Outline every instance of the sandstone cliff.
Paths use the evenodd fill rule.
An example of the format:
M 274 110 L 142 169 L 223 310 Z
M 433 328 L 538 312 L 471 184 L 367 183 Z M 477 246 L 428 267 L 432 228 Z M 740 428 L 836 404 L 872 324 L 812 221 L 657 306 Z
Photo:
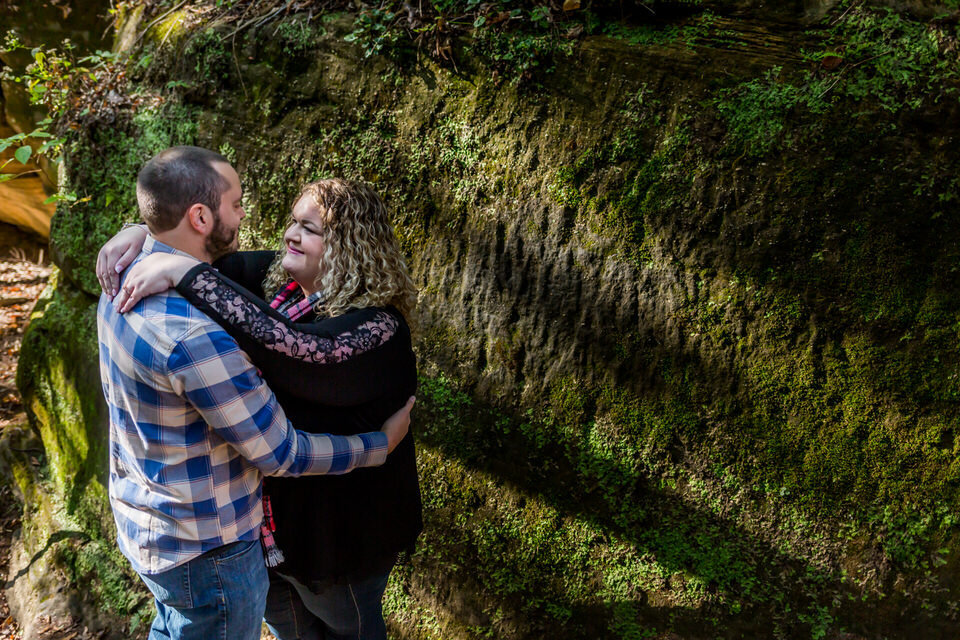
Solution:
M 60 518 L 87 536 L 58 542 L 60 567 L 125 616 L 146 610 L 113 550 L 104 494 L 104 413 L 96 375 L 94 255 L 102 240 L 136 214 L 132 185 L 139 164 L 165 145 L 191 143 L 218 149 L 233 161 L 244 180 L 251 218 L 246 247 L 272 246 L 300 183 L 320 176 L 360 177 L 374 184 L 387 199 L 422 295 L 416 320 L 422 382 L 416 424 L 427 525 L 420 547 L 391 580 L 386 605 L 395 635 L 416 638 L 659 637 L 906 637 L 919 627 L 930 637 L 952 637 L 956 622 L 960 293 L 957 289 L 960 181 L 957 5 L 953 3 L 711 2 L 653 3 L 657 18 L 563 15 L 543 32 L 482 28 L 447 41 L 441 29 L 418 44 L 379 36 L 376 13 L 305 12 L 230 19 L 203 3 L 179 9 L 127 3 L 120 39 L 130 53 L 133 101 L 91 120 L 64 157 L 65 189 L 82 197 L 57 211 L 50 236 L 60 275 L 24 344 L 20 383 L 46 450 L 47 475 L 27 498 L 49 511 L 39 494 L 52 491 Z

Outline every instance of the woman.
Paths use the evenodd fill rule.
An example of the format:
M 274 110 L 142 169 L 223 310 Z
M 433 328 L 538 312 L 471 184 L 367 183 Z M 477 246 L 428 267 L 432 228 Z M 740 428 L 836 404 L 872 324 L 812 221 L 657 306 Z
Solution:
M 219 260 L 213 267 L 179 255 L 149 256 L 132 267 L 115 302 L 125 312 L 142 297 L 174 285 L 187 299 L 223 326 L 258 366 L 295 427 L 346 434 L 366 431 L 381 423 L 413 393 L 416 380 L 415 361 L 404 316 L 414 309 L 416 290 L 408 274 L 382 202 L 370 186 L 334 178 L 306 184 L 296 202 L 281 252 L 241 252 Z M 283 559 L 273 570 L 265 617 L 272 631 L 282 640 L 317 638 L 386 638 L 381 602 L 388 576 L 400 552 L 411 550 L 423 525 L 413 439 L 409 435 L 381 467 L 355 471 L 348 475 L 266 480 L 264 486 L 266 519 L 264 541 L 270 553 L 271 532 Z M 138 251 L 144 232 L 124 231 L 103 247 L 101 258 Z M 383 342 L 357 357 L 329 351 L 330 338 Z M 277 291 L 269 306 L 261 299 L 265 291 Z

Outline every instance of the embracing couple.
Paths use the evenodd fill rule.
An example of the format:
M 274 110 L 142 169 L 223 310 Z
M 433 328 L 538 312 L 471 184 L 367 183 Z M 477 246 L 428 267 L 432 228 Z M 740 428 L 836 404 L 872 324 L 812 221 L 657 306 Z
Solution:
M 280 640 L 324 638 L 386 638 L 381 599 L 399 552 L 411 550 L 423 525 L 413 439 L 408 433 L 417 370 L 406 319 L 417 297 L 381 199 L 364 183 L 333 179 L 308 183 L 296 200 L 279 251 L 237 252 L 238 228 L 244 216 L 240 178 L 223 155 L 195 147 L 173 147 L 146 162 L 137 178 L 137 200 L 145 225 L 124 229 L 102 247 L 96 271 L 104 292 L 97 310 L 101 374 L 110 417 L 110 499 L 118 530 L 118 545 L 154 596 L 157 610 L 149 638 L 252 640 L 259 638 L 262 618 Z

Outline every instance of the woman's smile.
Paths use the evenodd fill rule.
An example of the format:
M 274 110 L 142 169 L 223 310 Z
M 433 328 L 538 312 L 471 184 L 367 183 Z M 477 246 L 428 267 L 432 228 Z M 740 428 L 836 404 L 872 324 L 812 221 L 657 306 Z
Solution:
M 283 267 L 301 286 L 308 295 L 316 290 L 320 276 L 320 265 L 324 252 L 324 246 L 322 238 L 323 227 L 323 216 L 312 197 L 300 197 L 293 209 L 291 223 L 285 232 L 284 237 L 287 251 L 281 263 Z

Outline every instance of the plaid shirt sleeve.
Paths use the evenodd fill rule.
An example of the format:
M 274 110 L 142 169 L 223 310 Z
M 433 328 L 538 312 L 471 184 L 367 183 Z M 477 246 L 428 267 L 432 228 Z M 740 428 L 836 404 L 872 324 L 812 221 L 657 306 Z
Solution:
M 232 337 L 217 326 L 203 325 L 193 330 L 175 345 L 168 360 L 168 372 L 175 391 L 184 396 L 218 434 L 264 474 L 287 476 L 346 473 L 358 467 L 377 466 L 387 459 L 387 436 L 379 431 L 350 436 L 302 433 L 292 427 L 273 394 L 247 356 Z

